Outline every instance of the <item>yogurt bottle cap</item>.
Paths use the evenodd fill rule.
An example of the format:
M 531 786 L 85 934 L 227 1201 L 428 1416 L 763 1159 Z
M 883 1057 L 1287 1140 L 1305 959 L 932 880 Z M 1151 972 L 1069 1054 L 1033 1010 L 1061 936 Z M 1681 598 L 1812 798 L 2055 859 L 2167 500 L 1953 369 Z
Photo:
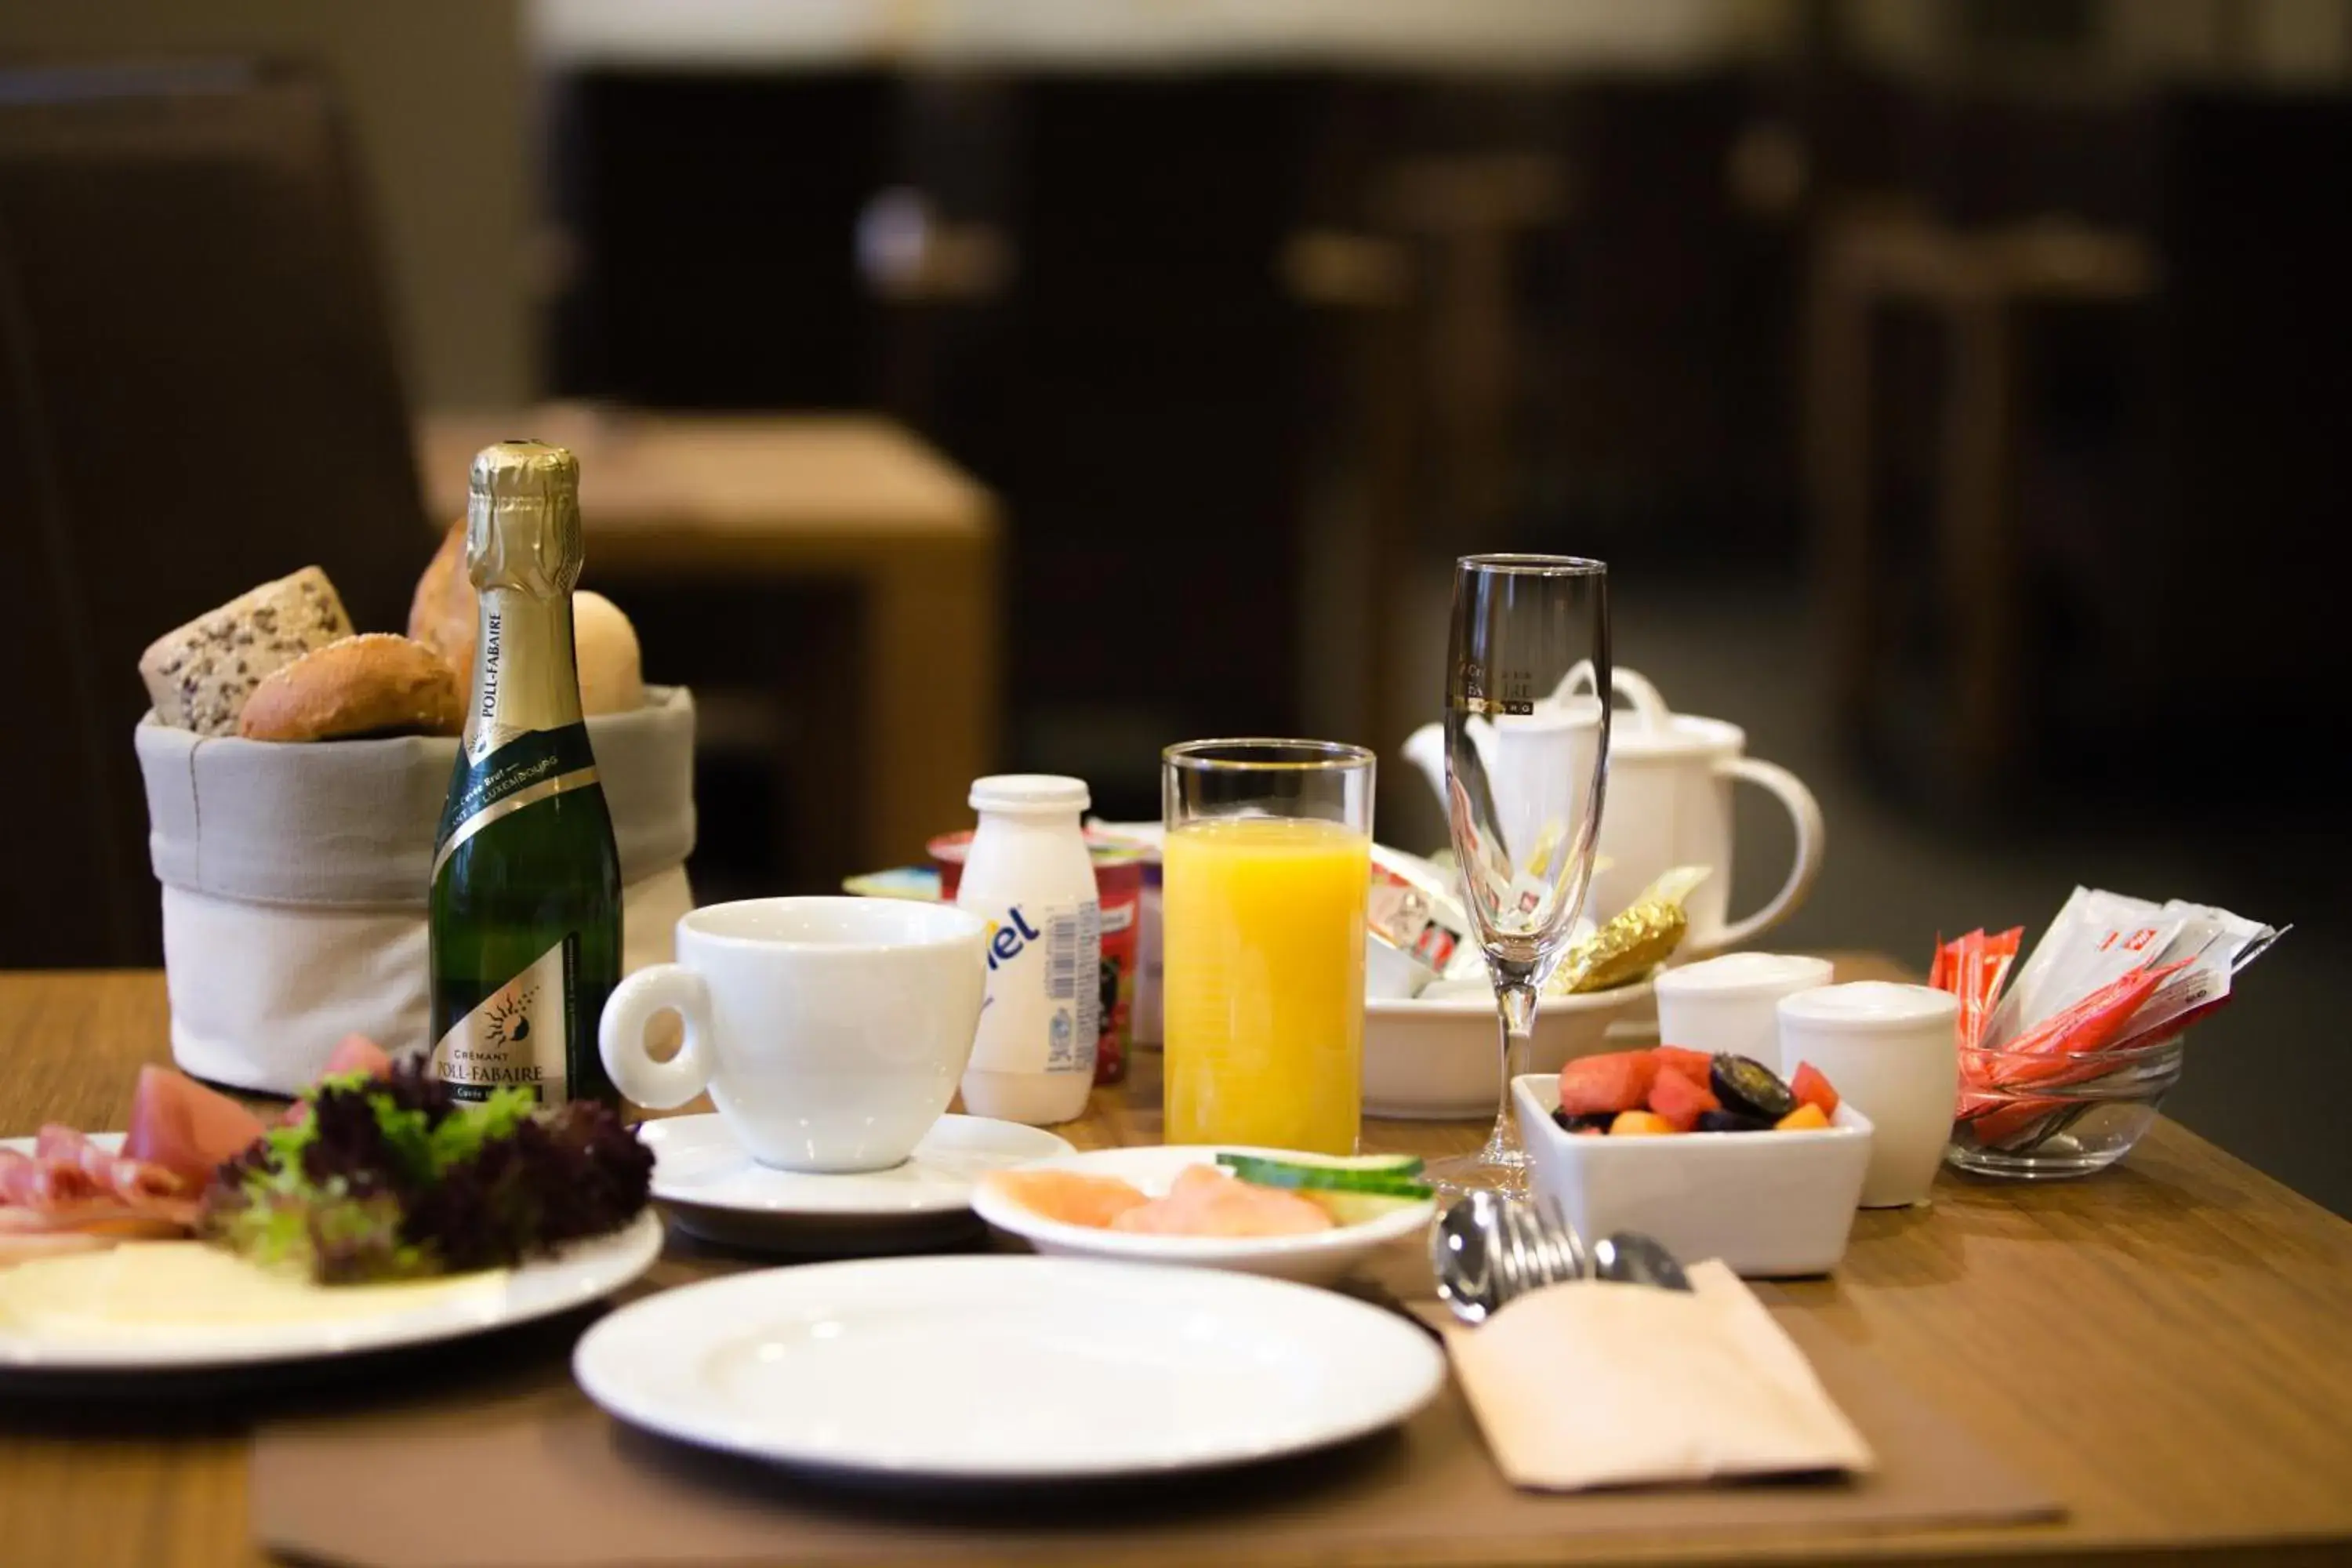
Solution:
M 1067 776 L 1037 774 L 1004 774 L 979 778 L 971 785 L 969 806 L 982 813 L 1001 812 L 1020 815 L 1048 815 L 1085 811 L 1091 803 L 1087 786 L 1084 780 Z

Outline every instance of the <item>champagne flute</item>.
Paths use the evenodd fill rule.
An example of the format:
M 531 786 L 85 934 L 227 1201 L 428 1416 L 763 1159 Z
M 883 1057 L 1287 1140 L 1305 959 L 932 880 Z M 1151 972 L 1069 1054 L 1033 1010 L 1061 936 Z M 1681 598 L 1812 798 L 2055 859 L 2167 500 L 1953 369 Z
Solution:
M 1604 698 L 1571 695 L 1580 677 L 1599 694 L 1611 690 L 1607 569 L 1601 562 L 1562 556 L 1499 554 L 1465 557 L 1457 563 L 1454 587 L 1445 712 L 1449 825 L 1471 921 L 1496 989 L 1502 1043 L 1502 1090 L 1496 1126 L 1481 1151 L 1432 1165 L 1430 1179 L 1451 1192 L 1493 1191 L 1524 1196 L 1528 1189 L 1528 1161 L 1514 1119 L 1508 1084 L 1527 1068 L 1539 994 L 1563 954 L 1588 892 L 1607 771 L 1610 705 Z

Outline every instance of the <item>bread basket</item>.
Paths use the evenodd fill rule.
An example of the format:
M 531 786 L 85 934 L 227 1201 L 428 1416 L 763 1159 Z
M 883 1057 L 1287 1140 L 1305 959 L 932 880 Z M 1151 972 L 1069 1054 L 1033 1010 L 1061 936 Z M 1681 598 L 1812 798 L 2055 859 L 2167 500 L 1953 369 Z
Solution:
M 289 745 L 201 736 L 160 723 L 151 712 L 134 732 L 150 812 L 152 860 L 161 887 L 173 1057 L 191 1074 L 243 1089 L 290 1094 L 311 1080 L 343 1034 L 361 1031 L 397 1053 L 428 1045 L 427 898 L 435 835 L 458 745 L 451 738 L 404 737 Z M 648 688 L 645 707 L 585 721 L 615 828 L 624 882 L 624 970 L 670 960 L 673 924 L 693 905 L 684 864 L 695 843 L 692 696 L 684 688 Z

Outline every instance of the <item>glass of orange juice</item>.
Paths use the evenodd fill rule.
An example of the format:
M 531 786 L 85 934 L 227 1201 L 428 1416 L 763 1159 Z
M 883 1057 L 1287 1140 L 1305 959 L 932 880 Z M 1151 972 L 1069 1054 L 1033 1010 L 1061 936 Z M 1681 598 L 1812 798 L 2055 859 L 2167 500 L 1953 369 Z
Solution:
M 1323 742 L 1250 739 L 1189 742 L 1163 752 L 1163 983 L 1166 1142 L 1255 1145 L 1345 1155 L 1355 1152 L 1360 1125 L 1367 897 L 1370 875 L 1374 754 L 1360 747 Z

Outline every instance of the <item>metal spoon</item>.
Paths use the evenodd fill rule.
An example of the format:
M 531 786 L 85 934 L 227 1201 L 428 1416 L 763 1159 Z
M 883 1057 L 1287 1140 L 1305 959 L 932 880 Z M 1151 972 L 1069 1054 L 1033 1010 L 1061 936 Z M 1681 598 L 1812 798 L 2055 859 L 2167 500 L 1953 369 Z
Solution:
M 1653 1239 L 1634 1233 L 1619 1233 L 1589 1252 L 1547 1198 L 1533 1205 L 1483 1191 L 1469 1194 L 1444 1209 L 1430 1235 L 1430 1257 L 1439 1295 L 1461 1321 L 1476 1325 L 1517 1295 L 1555 1283 L 1588 1277 L 1687 1290 L 1689 1285 L 1673 1254 Z
M 1596 1279 L 1687 1292 L 1694 1289 L 1684 1269 L 1673 1254 L 1654 1238 L 1641 1233 L 1619 1232 L 1601 1240 L 1591 1248 Z

